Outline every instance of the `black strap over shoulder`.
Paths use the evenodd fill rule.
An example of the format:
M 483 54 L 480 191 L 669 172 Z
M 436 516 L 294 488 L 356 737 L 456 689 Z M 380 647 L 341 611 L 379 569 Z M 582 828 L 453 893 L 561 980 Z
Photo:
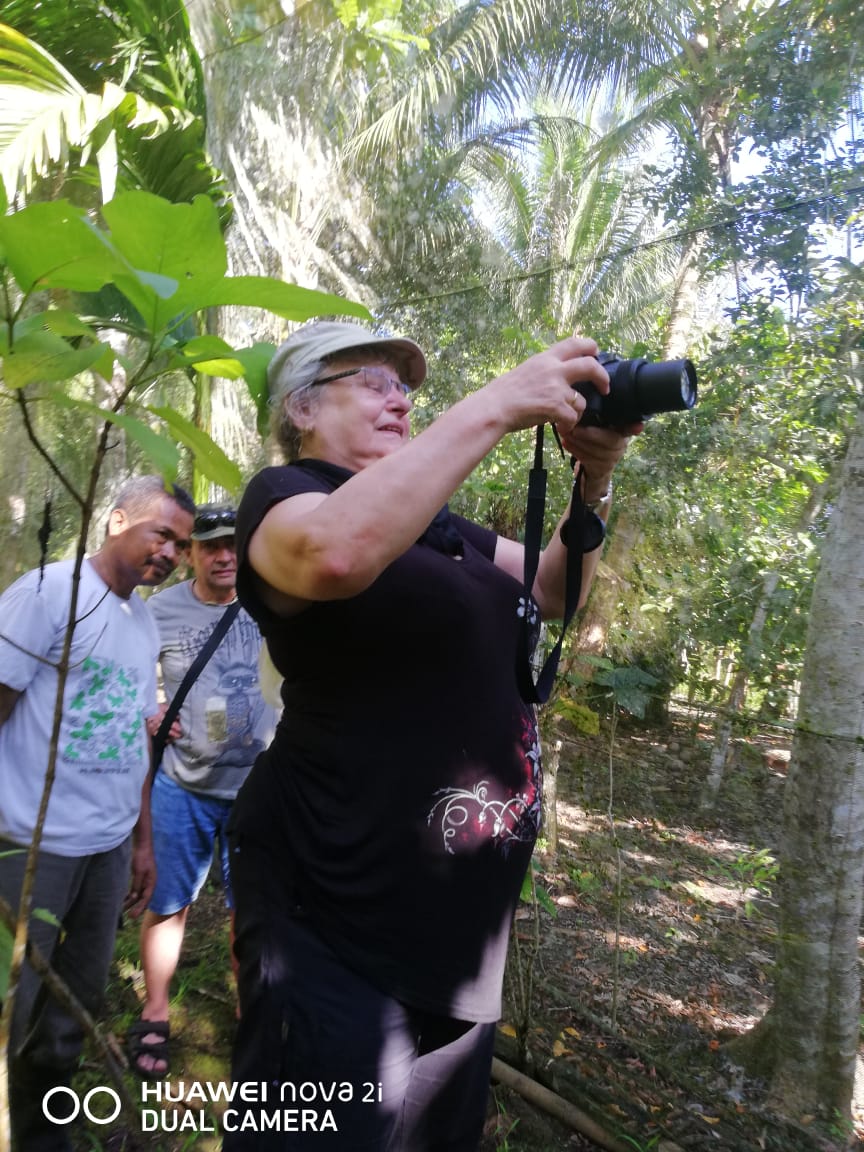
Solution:
M 236 599 L 223 612 L 210 635 L 186 673 L 166 711 L 159 728 L 152 741 L 152 761 L 154 768 L 160 764 L 171 727 L 179 713 L 182 705 L 192 686 L 224 637 L 240 610 L 240 602 Z
M 517 652 L 517 682 L 521 696 L 526 703 L 541 704 L 547 701 L 553 688 L 566 631 L 577 609 L 581 593 L 583 558 L 585 553 L 599 547 L 605 535 L 605 524 L 584 502 L 580 470 L 575 469 L 569 517 L 561 529 L 561 539 L 567 549 L 565 580 L 565 604 L 561 635 L 555 647 L 548 656 L 535 682 L 531 660 L 532 639 L 531 598 L 540 558 L 546 496 L 547 474 L 543 461 L 543 441 L 544 425 L 539 425 L 536 431 L 534 463 L 529 475 L 524 548 L 524 608 Z

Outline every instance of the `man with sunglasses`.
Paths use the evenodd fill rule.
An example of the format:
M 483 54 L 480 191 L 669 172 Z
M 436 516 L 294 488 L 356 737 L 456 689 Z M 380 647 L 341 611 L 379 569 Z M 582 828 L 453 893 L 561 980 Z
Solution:
M 180 955 L 188 912 L 207 877 L 217 842 L 227 905 L 232 908 L 225 827 L 235 797 L 255 759 L 274 734 L 275 711 L 263 701 L 258 681 L 258 663 L 262 641 L 256 623 L 241 609 L 194 681 L 171 728 L 154 780 L 151 802 L 157 884 L 142 923 L 141 952 L 146 991 L 142 1019 L 130 1027 L 127 1035 L 133 1067 L 144 1078 L 165 1076 L 169 1066 L 169 989 Z M 161 671 L 167 702 L 148 725 L 155 737 L 170 702 L 225 611 L 236 600 L 235 509 L 209 503 L 198 507 L 192 534 L 191 559 L 193 578 L 152 596 L 149 603 L 159 628 Z

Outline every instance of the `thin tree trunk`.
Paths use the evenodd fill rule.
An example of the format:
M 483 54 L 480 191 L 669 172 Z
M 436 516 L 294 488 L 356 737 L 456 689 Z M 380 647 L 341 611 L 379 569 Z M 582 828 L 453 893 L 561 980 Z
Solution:
M 544 759 L 543 782 L 543 837 L 546 843 L 546 851 L 553 856 L 557 853 L 558 843 L 557 810 L 557 783 L 562 745 L 562 740 L 555 740 L 551 747 L 551 754 Z
M 719 714 L 714 736 L 714 746 L 701 803 L 702 808 L 711 808 L 715 803 L 721 786 L 726 765 L 728 761 L 732 733 L 735 721 L 743 707 L 747 689 L 752 672 L 761 655 L 763 634 L 769 615 L 770 604 L 779 582 L 779 572 L 770 571 L 764 574 L 762 591 L 751 621 L 745 651 L 736 673 L 726 702 Z
M 574 654 L 563 670 L 568 671 L 579 664 L 579 656 L 584 653 L 601 654 L 605 649 L 608 630 L 616 611 L 624 575 L 632 566 L 634 553 L 641 531 L 636 517 L 623 510 L 617 517 L 590 595 L 588 604 L 579 621 L 578 631 L 569 647 Z

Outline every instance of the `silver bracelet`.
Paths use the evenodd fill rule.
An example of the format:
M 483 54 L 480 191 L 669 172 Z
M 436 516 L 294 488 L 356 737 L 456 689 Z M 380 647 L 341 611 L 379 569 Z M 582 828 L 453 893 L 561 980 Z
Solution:
M 612 497 L 612 488 L 611 481 L 605 492 L 594 500 L 588 501 L 586 500 L 585 504 L 587 508 L 595 512 L 605 508 L 611 503 Z

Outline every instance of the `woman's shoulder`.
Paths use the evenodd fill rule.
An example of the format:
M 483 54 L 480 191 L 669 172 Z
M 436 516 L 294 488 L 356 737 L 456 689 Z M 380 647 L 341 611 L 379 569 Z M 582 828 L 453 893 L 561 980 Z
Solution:
M 263 501 L 272 503 L 274 499 L 288 498 L 293 495 L 311 491 L 328 491 L 329 487 L 323 479 L 298 464 L 287 464 L 266 467 L 253 476 L 245 490 L 242 503 L 255 504 Z
M 300 467 L 293 464 L 266 467 L 252 477 L 245 489 L 238 508 L 235 540 L 238 558 L 244 558 L 249 539 L 269 511 L 278 504 L 294 496 L 309 492 L 326 492 L 330 489 Z

